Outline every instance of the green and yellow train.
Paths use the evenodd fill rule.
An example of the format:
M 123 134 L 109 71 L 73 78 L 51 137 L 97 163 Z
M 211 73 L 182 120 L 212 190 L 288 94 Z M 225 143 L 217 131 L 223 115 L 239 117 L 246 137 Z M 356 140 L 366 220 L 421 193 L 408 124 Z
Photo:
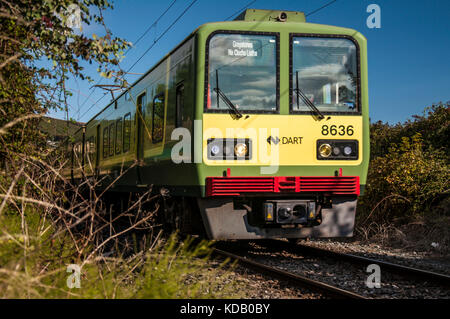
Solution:
M 187 225 L 201 219 L 207 235 L 212 239 L 300 238 L 311 237 L 347 237 L 353 234 L 357 198 L 364 189 L 369 161 L 369 124 L 366 38 L 357 31 L 345 28 L 307 23 L 302 12 L 260 10 L 247 9 L 235 21 L 203 24 L 131 86 L 93 118 L 77 133 L 71 149 L 72 159 L 68 173 L 75 182 L 84 176 L 100 176 L 104 179 L 103 187 L 117 179 L 110 191 L 125 193 L 142 191 L 151 187 L 156 191 L 165 188 L 171 196 L 184 204 L 165 209 L 167 218 L 181 220 Z

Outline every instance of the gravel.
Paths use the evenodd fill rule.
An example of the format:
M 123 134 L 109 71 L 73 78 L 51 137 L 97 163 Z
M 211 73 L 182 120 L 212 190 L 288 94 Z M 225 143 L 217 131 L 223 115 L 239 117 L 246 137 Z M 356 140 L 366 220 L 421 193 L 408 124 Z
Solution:
M 380 245 L 372 243 L 370 244 L 365 244 L 358 242 L 344 242 L 328 240 L 311 240 L 303 242 L 302 244 L 319 248 L 328 249 L 333 251 L 352 254 L 380 260 L 394 263 L 421 269 L 450 275 L 450 256 L 442 256 L 439 254 L 435 254 L 433 250 L 426 251 L 412 250 L 408 250 L 397 248 L 383 247 Z
M 237 265 L 230 271 L 228 270 L 230 276 L 223 282 L 223 285 L 234 285 L 236 288 L 236 293 L 240 298 L 249 299 L 323 299 L 327 298 L 318 293 L 305 289 L 294 287 L 287 282 L 277 280 L 258 273 L 241 266 Z M 211 267 L 215 268 L 219 266 L 219 262 L 215 260 L 211 260 L 210 263 Z
M 386 271 L 381 273 L 381 288 L 368 288 L 365 283 L 369 275 L 366 271 L 366 266 L 356 265 L 346 261 L 339 261 L 333 258 L 304 255 L 302 253 L 285 250 L 273 243 L 268 245 L 262 242 L 251 242 L 247 244 L 237 244 L 227 243 L 227 250 L 240 255 L 244 255 L 253 260 L 291 272 L 306 276 L 319 281 L 372 298 L 423 298 L 427 299 L 450 298 L 450 290 L 437 284 L 389 273 Z M 413 252 L 396 252 L 384 250 L 379 247 L 368 247 L 357 244 L 319 241 L 317 242 L 309 242 L 308 245 L 316 245 L 322 248 L 357 254 L 366 254 L 365 256 L 379 259 L 383 257 L 392 262 L 396 262 L 400 259 L 405 262 L 409 261 L 415 264 L 410 266 L 416 266 L 419 260 L 424 267 L 430 263 L 435 265 L 436 269 L 442 269 L 443 264 L 420 260 L 421 255 Z M 286 298 L 282 293 L 271 298 Z M 254 298 L 265 298 L 260 295 Z M 258 289 L 257 285 L 254 289 Z

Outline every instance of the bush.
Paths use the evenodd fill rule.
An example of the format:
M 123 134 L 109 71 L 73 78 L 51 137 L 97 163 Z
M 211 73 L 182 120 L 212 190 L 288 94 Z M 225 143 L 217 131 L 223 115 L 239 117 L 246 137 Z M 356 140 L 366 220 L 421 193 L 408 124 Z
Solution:
M 400 145 L 393 144 L 386 155 L 378 157 L 371 161 L 368 177 L 367 189 L 361 201 L 363 210 L 360 218 L 365 220 L 369 217 L 374 221 L 381 223 L 395 223 L 399 224 L 425 218 L 431 214 L 448 214 L 448 209 L 444 211 L 437 211 L 433 210 L 446 195 L 450 174 L 449 168 L 445 156 L 441 151 L 433 150 L 424 150 L 423 140 L 419 132 L 411 138 L 403 137 Z
M 435 239 L 439 239 L 445 242 L 450 240 L 449 196 L 450 164 L 449 156 L 450 110 L 450 102 L 431 106 L 426 109 L 422 116 L 413 116 L 413 120 L 409 120 L 402 124 L 390 125 L 386 123 L 378 122 L 371 125 L 371 160 L 369 168 L 366 190 L 360 201 L 358 209 L 356 229 L 367 236 L 379 235 L 381 229 L 389 230 L 388 233 L 402 233 L 399 228 L 414 224 L 414 232 L 418 233 L 419 224 L 423 235 L 428 234 Z
M 449 148 L 448 141 L 450 137 L 450 102 L 430 106 L 424 110 L 423 115 L 414 115 L 412 120 L 408 120 L 404 123 L 400 123 L 393 125 L 379 121 L 371 125 L 371 159 L 387 155 L 392 144 L 400 144 L 405 136 L 411 138 L 417 133 L 421 133 L 423 145 L 425 149 L 441 150 L 448 154 Z

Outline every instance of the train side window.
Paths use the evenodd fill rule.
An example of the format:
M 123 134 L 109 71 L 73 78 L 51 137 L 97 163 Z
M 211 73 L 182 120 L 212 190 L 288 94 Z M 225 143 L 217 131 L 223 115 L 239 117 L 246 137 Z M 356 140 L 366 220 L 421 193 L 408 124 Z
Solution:
M 125 153 L 129 151 L 130 150 L 131 132 L 131 113 L 129 113 L 124 116 L 124 123 L 123 142 L 123 152 Z
M 114 134 L 115 128 L 115 123 L 111 123 L 109 127 L 109 156 L 113 156 L 114 154 L 114 142 L 115 132 Z
M 179 84 L 176 89 L 176 106 L 175 123 L 175 127 L 177 128 L 182 126 L 183 119 L 184 99 L 184 84 Z
M 109 130 L 107 126 L 103 131 L 103 158 L 107 158 L 109 153 L 108 145 L 109 141 Z
M 164 104 L 164 96 L 163 94 L 159 94 L 154 98 L 153 103 L 152 126 L 152 142 L 155 143 L 161 142 L 163 140 L 164 124 L 164 117 L 165 113 Z
M 115 152 L 116 154 L 120 154 L 122 150 L 122 119 L 118 119 L 116 122 L 115 139 Z

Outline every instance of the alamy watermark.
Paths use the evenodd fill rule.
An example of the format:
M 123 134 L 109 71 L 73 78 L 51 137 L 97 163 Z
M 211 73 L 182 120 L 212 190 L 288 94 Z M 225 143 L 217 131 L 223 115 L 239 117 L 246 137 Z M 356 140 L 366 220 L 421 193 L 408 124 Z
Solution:
M 72 29 L 77 29 L 81 30 L 82 29 L 81 16 L 81 11 L 79 6 L 75 4 L 70 4 L 67 8 L 60 16 L 67 27 L 71 28 Z
M 66 272 L 71 273 L 67 278 L 66 283 L 68 288 L 70 289 L 77 288 L 81 288 L 81 267 L 75 264 L 71 264 L 67 266 L 67 268 Z
M 279 146 L 280 142 L 279 133 L 279 128 L 249 128 L 245 129 L 241 128 L 226 128 L 225 132 L 218 128 L 208 128 L 202 134 L 203 126 L 203 120 L 194 120 L 194 136 L 204 136 L 208 139 L 231 139 L 235 138 L 238 142 L 247 139 L 252 140 L 251 149 L 252 157 L 251 161 L 261 166 L 260 171 L 262 175 L 268 175 L 277 173 L 279 168 Z M 183 128 L 177 128 L 172 131 L 171 138 L 172 141 L 179 141 L 172 147 L 171 154 L 171 159 L 175 164 L 188 163 L 202 163 L 203 157 L 203 141 L 193 140 L 190 130 Z M 225 157 L 223 160 L 214 160 L 216 164 L 227 164 Z M 207 151 L 207 146 L 204 151 Z
M 366 286 L 371 289 L 376 288 L 381 288 L 381 270 L 379 265 L 375 264 L 372 264 L 367 267 L 366 272 L 371 274 L 367 277 L 366 284 Z
M 367 13 L 371 13 L 367 18 L 366 23 L 367 27 L 371 29 L 375 28 L 377 29 L 381 28 L 381 9 L 379 5 L 377 4 L 370 4 L 367 8 Z

